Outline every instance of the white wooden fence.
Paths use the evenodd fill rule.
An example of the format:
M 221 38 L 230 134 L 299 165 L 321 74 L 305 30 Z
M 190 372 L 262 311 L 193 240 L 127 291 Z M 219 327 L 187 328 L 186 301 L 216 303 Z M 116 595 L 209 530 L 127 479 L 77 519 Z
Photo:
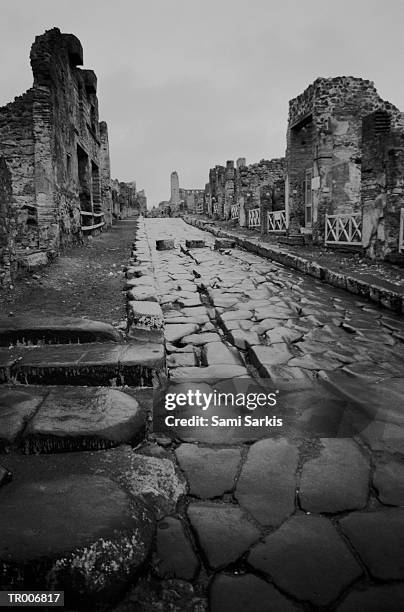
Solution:
M 239 204 L 235 204 L 231 205 L 231 219 L 238 219 L 239 217 Z
M 287 227 L 287 223 L 286 210 L 276 211 L 268 212 L 267 223 L 267 232 L 281 232 L 286 231 Z
M 334 244 L 349 245 L 362 244 L 362 217 L 360 213 L 353 214 L 348 214 L 326 215 L 325 238 L 325 244 Z
M 261 226 L 260 213 L 260 208 L 256 208 L 254 209 L 250 209 L 248 212 L 248 227 L 251 228 L 260 228 Z

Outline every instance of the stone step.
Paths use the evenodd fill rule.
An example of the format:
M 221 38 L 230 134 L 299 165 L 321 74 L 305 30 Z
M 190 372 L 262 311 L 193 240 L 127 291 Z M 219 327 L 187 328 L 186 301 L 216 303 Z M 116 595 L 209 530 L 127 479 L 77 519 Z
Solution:
M 103 322 L 74 317 L 60 317 L 54 316 L 38 317 L 28 315 L 23 317 L 0 317 L 0 346 L 7 346 L 20 344 L 27 345 L 59 344 L 101 342 L 119 342 L 123 339 L 120 334 L 113 326 Z
M 93 343 L 83 344 L 51 345 L 32 347 L 13 347 L 9 349 L 0 348 L 0 382 L 15 382 L 25 384 L 80 385 L 99 386 L 97 385 L 116 386 L 151 387 L 155 385 L 165 368 L 164 357 L 164 348 L 162 344 L 147 342 L 126 344 L 108 343 Z
M 112 447 L 124 443 L 137 443 L 143 438 L 147 413 L 150 408 L 150 402 L 143 392 L 137 395 L 138 401 L 133 396 L 116 389 L 107 387 L 31 386 L 11 386 L 5 385 L 0 388 L 0 452 L 13 452 L 29 454 L 96 450 Z
M 0 489 L 0 563 L 2 568 L 0 588 L 4 590 L 64 590 L 66 610 L 100 610 L 115 605 L 125 591 L 131 586 L 134 576 L 147 558 L 152 545 L 156 519 L 153 511 L 166 482 L 173 486 L 176 482 L 173 474 L 170 481 L 166 463 L 170 469 L 172 462 L 137 456 L 128 445 L 104 451 L 67 453 L 26 457 L 21 455 L 0 455 L 0 460 L 12 475 L 12 480 Z M 154 487 L 151 495 L 145 483 L 157 477 L 161 478 L 161 485 Z M 144 497 L 154 495 L 149 506 Z

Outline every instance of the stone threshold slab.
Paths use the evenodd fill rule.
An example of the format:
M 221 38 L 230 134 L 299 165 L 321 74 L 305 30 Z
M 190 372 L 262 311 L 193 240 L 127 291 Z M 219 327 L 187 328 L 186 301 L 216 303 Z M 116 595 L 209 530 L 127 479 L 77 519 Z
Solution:
M 155 378 L 160 372 L 165 370 L 164 349 L 163 344 L 142 342 L 126 344 L 106 343 L 73 344 L 61 345 L 50 345 L 34 347 L 18 347 L 7 349 L 0 349 L 0 382 L 16 382 L 24 384 L 39 384 L 98 385 L 117 386 L 124 385 L 144 387 L 153 386 Z
M 104 342 L 118 342 L 122 340 L 120 333 L 111 325 L 103 322 L 75 317 L 59 317 L 53 316 L 39 317 L 29 315 L 22 317 L 0 317 L 0 346 L 7 346 L 18 344 L 28 345 L 41 344 L 58 344 Z

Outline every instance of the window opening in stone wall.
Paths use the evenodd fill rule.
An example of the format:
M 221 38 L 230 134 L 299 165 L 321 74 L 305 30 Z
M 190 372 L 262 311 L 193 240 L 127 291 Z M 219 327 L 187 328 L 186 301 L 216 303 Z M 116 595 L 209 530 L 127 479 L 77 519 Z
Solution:
M 388 132 L 390 130 L 391 120 L 391 116 L 386 112 L 381 110 L 375 112 L 374 117 L 374 129 L 376 134 L 380 134 Z

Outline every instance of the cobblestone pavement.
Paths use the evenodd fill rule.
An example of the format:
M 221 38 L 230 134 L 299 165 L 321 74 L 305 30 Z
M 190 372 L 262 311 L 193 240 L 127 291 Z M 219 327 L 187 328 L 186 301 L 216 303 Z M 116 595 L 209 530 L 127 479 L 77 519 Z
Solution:
M 203 412 L 189 404 L 169 413 L 161 402 L 155 420 L 155 443 L 147 443 L 143 452 L 173 459 L 187 480 L 187 501 L 159 522 L 152 574 L 142 579 L 121 610 L 131 609 L 134 600 L 141 610 L 210 610 L 214 612 L 310 610 L 377 611 L 404 609 L 404 413 L 404 319 L 272 262 L 236 249 L 213 250 L 213 236 L 191 227 L 179 219 L 146 219 L 150 246 L 160 239 L 175 239 L 176 249 L 153 251 L 153 261 L 164 318 L 170 380 L 169 392 L 223 390 L 277 392 L 277 407 L 250 410 L 238 405 L 206 410 L 224 419 L 249 416 L 259 420 L 250 427 L 225 421 L 223 426 L 194 427 L 188 419 Z M 167 414 L 186 419 L 186 425 L 165 426 Z M 206 240 L 206 248 L 186 248 L 185 240 Z M 282 418 L 283 426 L 268 426 L 265 416 Z

